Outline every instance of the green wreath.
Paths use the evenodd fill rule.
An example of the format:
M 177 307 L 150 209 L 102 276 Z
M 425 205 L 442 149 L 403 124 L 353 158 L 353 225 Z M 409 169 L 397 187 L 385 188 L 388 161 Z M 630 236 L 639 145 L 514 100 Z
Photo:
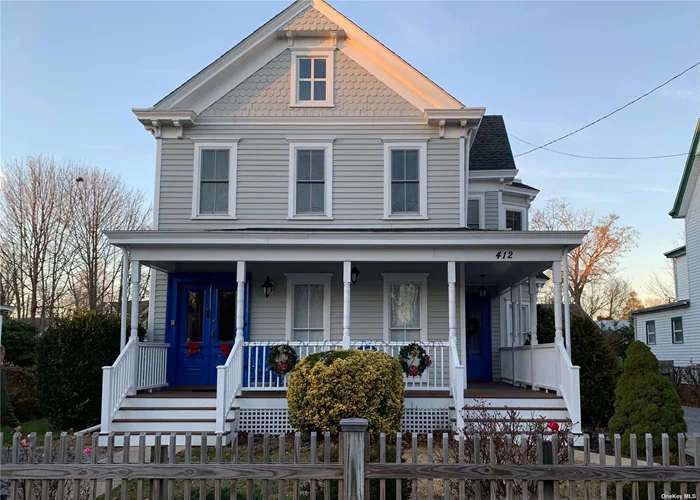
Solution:
M 268 369 L 279 376 L 284 376 L 293 370 L 298 361 L 298 354 L 294 348 L 287 344 L 281 344 L 271 347 L 267 357 L 267 361 Z
M 399 354 L 399 361 L 403 370 L 406 375 L 413 377 L 421 376 L 424 372 L 433 362 L 422 346 L 416 343 L 411 343 L 401 347 Z

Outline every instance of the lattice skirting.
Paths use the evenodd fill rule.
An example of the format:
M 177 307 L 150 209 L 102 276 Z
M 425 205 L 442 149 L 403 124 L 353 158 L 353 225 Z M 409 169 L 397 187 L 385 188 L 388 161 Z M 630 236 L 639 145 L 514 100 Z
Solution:
M 238 417 L 238 430 L 244 432 L 267 433 L 276 434 L 294 431 L 289 422 L 287 409 L 240 409 Z M 402 421 L 402 432 L 418 432 L 422 433 L 446 430 L 451 429 L 450 413 L 448 408 L 435 408 L 415 409 L 405 409 Z

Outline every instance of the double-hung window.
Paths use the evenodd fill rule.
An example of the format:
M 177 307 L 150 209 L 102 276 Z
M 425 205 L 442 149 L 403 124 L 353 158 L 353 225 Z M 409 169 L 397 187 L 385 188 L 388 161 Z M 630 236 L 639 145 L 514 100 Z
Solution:
M 656 340 L 655 321 L 651 320 L 653 321 L 646 321 L 646 338 L 647 342 L 645 342 L 649 345 L 654 345 L 656 344 Z
M 297 274 L 291 273 L 286 275 L 287 281 L 287 340 L 306 342 L 330 340 L 330 300 L 331 274 Z
M 671 320 L 671 324 L 672 342 L 675 344 L 679 344 L 684 342 L 683 335 L 683 324 L 682 317 L 672 317 Z
M 384 289 L 385 341 L 404 342 L 423 341 L 427 340 L 427 273 L 409 273 L 405 274 L 391 273 L 383 273 Z
M 334 53 L 333 49 L 315 49 L 311 50 L 292 50 L 292 89 L 291 93 L 292 99 L 291 106 L 302 107 L 332 107 L 334 102 L 333 93 Z
M 523 230 L 523 214 L 521 211 L 505 210 L 505 219 L 506 229 L 515 231 L 519 231 Z
M 288 215 L 290 219 L 299 218 L 320 218 L 327 219 L 332 217 L 332 163 L 333 151 L 331 142 L 323 143 L 308 143 L 299 142 L 290 144 L 289 209 Z
M 482 208 L 482 198 L 469 198 L 467 204 L 467 227 L 470 229 L 479 229 L 484 227 L 484 223 L 482 220 L 483 215 Z
M 193 182 L 192 218 L 230 219 L 235 218 L 236 198 L 237 143 L 226 144 L 222 143 L 205 144 L 201 143 L 195 143 L 195 160 Z
M 413 143 L 393 143 L 385 142 L 385 218 L 427 218 L 427 142 Z

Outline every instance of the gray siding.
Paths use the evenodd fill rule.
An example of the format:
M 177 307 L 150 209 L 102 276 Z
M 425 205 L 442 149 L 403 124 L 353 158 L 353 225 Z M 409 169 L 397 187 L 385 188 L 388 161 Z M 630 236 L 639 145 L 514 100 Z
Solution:
M 154 342 L 163 342 L 165 338 L 166 318 L 167 283 L 168 279 L 167 274 L 154 269 L 151 270 L 153 283 L 156 285 L 155 293 L 149 298 L 154 301 L 154 316 L 152 337 Z
M 674 259 L 673 266 L 674 272 L 675 286 L 676 300 L 684 300 L 689 298 L 688 268 L 687 254 Z
M 688 307 L 635 315 L 635 338 L 646 344 L 646 322 L 651 320 L 655 322 L 656 345 L 649 345 L 652 352 L 659 360 L 673 360 L 675 365 L 682 366 L 700 361 L 700 356 L 697 349 L 693 350 L 692 346 L 696 344 L 689 328 L 691 324 Z M 672 337 L 671 317 L 683 317 L 684 340 L 683 344 L 673 344 Z M 694 335 L 697 339 L 697 330 Z
M 692 358 L 696 364 L 700 359 L 700 182 L 696 182 L 692 196 L 691 206 L 686 217 L 686 236 L 687 258 L 689 293 L 690 305 L 684 317 L 684 328 L 685 342 L 682 352 L 684 356 L 675 363 L 679 365 Z M 696 163 L 700 160 L 695 159 Z
M 494 295 L 491 299 L 491 317 L 492 339 L 492 376 L 494 381 L 501 379 L 501 359 L 500 355 L 501 339 L 501 327 L 500 296 Z
M 499 229 L 499 215 L 498 192 L 493 191 L 485 193 L 485 229 L 495 230 Z

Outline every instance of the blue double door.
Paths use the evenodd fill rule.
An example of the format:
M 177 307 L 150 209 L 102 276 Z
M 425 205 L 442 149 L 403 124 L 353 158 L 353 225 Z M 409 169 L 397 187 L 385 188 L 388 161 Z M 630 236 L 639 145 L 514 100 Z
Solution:
M 200 276 L 174 275 L 169 284 L 169 303 L 175 307 L 169 307 L 170 327 L 168 336 L 172 347 L 171 366 L 169 379 L 172 386 L 216 386 L 216 367 L 225 363 L 227 355 L 235 340 L 236 328 L 237 287 L 234 275 Z M 244 333 L 247 338 L 247 324 Z

